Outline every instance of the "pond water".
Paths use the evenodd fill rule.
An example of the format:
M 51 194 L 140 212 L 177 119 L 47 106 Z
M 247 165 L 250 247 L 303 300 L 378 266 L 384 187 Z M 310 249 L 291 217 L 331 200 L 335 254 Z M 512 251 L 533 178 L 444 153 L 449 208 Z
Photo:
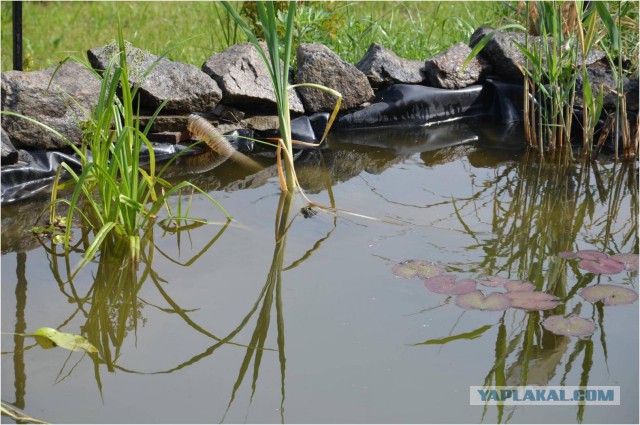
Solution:
M 616 306 L 593 304 L 580 297 L 580 288 L 609 283 L 638 291 L 638 272 L 599 275 L 580 269 L 576 260 L 559 257 L 559 252 L 592 249 L 608 254 L 637 253 L 638 181 L 636 164 L 586 163 L 550 160 L 543 163 L 521 151 L 518 131 L 501 147 L 475 123 L 411 129 L 332 134 L 328 149 L 312 155 L 298 167 L 299 179 L 312 201 L 340 209 L 336 215 L 317 208 L 310 213 L 302 196 L 282 200 L 274 167 L 247 176 L 227 165 L 188 178 L 208 191 L 235 217 L 231 224 L 210 224 L 177 232 L 157 226 L 143 247 L 143 259 L 137 270 L 113 252 L 104 252 L 70 281 L 69 270 L 81 259 L 83 231 L 76 229 L 76 250 L 67 258 L 49 242 L 39 243 L 26 232 L 45 203 L 35 202 L 2 208 L 2 398 L 33 417 L 55 423 L 482 423 L 638 423 L 638 302 Z M 502 311 L 462 310 L 453 297 L 428 291 L 420 278 L 406 279 L 394 276 L 392 266 L 407 259 L 426 260 L 461 278 L 481 279 L 492 276 L 529 281 L 563 300 L 554 310 L 530 311 L 512 308 Z M 619 385 L 622 403 L 618 406 L 470 406 L 469 386 L 492 385 Z M 28 337 L 16 336 L 45 326 L 84 336 L 100 350 L 92 355 L 57 348 L 45 350 Z M 596 332 L 585 338 L 556 336 L 540 325 L 548 315 L 572 313 L 595 321 Z M 205 198 L 195 195 L 189 215 L 224 222 L 216 209 Z

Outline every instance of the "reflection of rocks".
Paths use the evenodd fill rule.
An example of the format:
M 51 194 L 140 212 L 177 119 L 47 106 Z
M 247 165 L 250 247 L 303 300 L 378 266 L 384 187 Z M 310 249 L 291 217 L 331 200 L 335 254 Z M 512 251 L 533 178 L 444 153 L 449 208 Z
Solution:
M 477 146 L 466 144 L 465 145 L 455 146 L 434 150 L 425 151 L 420 154 L 420 157 L 423 161 L 425 165 L 430 167 L 436 165 L 445 164 L 466 157 L 471 153 L 477 150 Z
M 365 149 L 355 149 L 349 146 L 343 149 L 335 148 L 330 150 L 310 152 L 303 162 L 297 164 L 296 171 L 301 185 L 308 193 L 317 193 L 327 189 L 327 171 L 331 184 L 335 184 L 347 181 L 359 175 L 364 171 L 371 174 L 379 174 L 396 164 L 406 160 L 408 156 L 398 156 L 388 151 Z
M 49 202 L 49 198 L 43 198 L 39 200 L 35 200 L 15 205 L 3 205 L 2 209 L 1 230 L 1 250 L 2 254 L 10 252 L 28 252 L 40 246 L 40 241 L 28 231 L 37 225 L 43 225 L 43 221 L 37 221 Z

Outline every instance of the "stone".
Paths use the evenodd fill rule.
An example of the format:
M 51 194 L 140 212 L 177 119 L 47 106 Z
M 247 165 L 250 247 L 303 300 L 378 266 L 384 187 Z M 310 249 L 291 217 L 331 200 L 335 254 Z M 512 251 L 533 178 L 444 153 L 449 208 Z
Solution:
M 10 140 L 4 129 L 0 127 L 1 139 L 1 165 L 8 165 L 15 164 L 18 160 L 18 152 L 13 145 Z
M 377 88 L 382 88 L 392 84 L 419 84 L 423 83 L 425 79 L 424 70 L 424 62 L 408 60 L 400 57 L 390 50 L 383 47 L 373 42 L 369 48 L 364 57 L 356 64 L 356 68 L 366 75 L 372 87 Z
M 100 90 L 100 80 L 89 70 L 76 62 L 65 62 L 58 70 L 49 89 L 49 84 L 56 67 L 34 72 L 8 71 L 2 73 L 2 84 L 1 106 L 3 111 L 10 111 L 27 116 L 58 131 L 73 143 L 79 145 L 83 139 L 79 123 L 86 120 L 97 103 Z M 40 126 L 20 118 L 2 115 L 2 126 L 17 148 L 56 149 L 67 147 L 66 142 Z
M 297 49 L 296 55 L 298 68 L 295 83 L 312 83 L 321 85 L 337 91 L 342 95 L 341 111 L 353 109 L 370 100 L 374 97 L 374 93 L 365 74 L 352 65 L 344 61 L 327 47 L 320 44 L 300 44 Z M 328 112 L 334 109 L 336 102 L 336 98 L 330 94 L 313 88 L 301 87 L 299 91 L 307 113 Z
M 519 83 L 523 81 L 523 75 L 518 66 L 524 67 L 525 63 L 525 56 L 516 45 L 514 41 L 523 45 L 526 43 L 526 34 L 517 32 L 507 32 L 497 31 L 482 50 L 479 54 L 490 63 L 496 75 L 506 81 Z M 480 27 L 471 35 L 469 45 L 472 49 L 486 35 L 493 31 L 493 28 L 487 27 Z M 605 56 L 604 52 L 593 48 L 589 53 L 586 59 L 586 65 L 594 63 Z M 537 36 L 528 36 L 530 45 L 541 44 L 541 37 Z M 549 37 L 548 42 L 550 46 L 553 46 L 553 39 Z M 543 60 L 543 66 L 546 66 L 546 60 Z
M 442 53 L 430 59 L 425 62 L 425 73 L 427 81 L 431 86 L 440 88 L 451 89 L 460 89 L 472 85 L 476 83 L 492 72 L 492 67 L 483 57 L 477 56 L 471 60 L 462 73 L 460 72 L 466 59 L 470 54 L 472 49 L 467 45 L 463 43 L 457 43 Z
M 224 105 L 251 109 L 269 113 L 275 113 L 277 109 L 276 100 L 272 82 L 267 68 L 253 44 L 249 43 L 233 45 L 224 51 L 208 58 L 202 66 L 202 71 L 215 80 L 222 90 L 223 96 L 222 102 Z M 297 113 L 304 113 L 304 108 L 296 90 L 289 90 L 289 103 L 290 111 Z M 269 54 L 265 43 L 261 43 L 262 48 L 269 59 Z
M 604 94 L 603 105 L 606 110 L 611 111 L 615 110 L 617 96 L 615 95 L 616 83 L 610 66 L 605 61 L 600 61 L 587 67 L 587 73 L 592 92 L 594 96 L 598 96 L 601 86 L 604 90 Z M 625 95 L 627 111 L 638 112 L 638 99 L 639 95 L 638 88 L 638 79 L 629 80 L 627 77 L 623 77 L 623 92 Z M 583 101 L 582 95 L 583 89 L 583 78 L 581 74 L 577 77 L 576 86 L 576 105 L 583 106 Z
M 211 112 L 222 98 L 222 92 L 216 83 L 207 75 L 193 65 L 172 61 L 164 57 L 162 58 L 147 51 L 142 50 L 126 42 L 127 62 L 129 70 L 129 80 L 132 87 L 141 83 L 139 91 L 142 107 L 153 112 L 162 102 L 169 99 L 162 111 L 173 112 Z M 92 66 L 99 71 L 107 68 L 109 62 L 119 51 L 118 45 L 113 43 L 105 46 L 88 50 L 87 55 Z M 145 76 L 145 72 L 156 63 L 155 67 Z

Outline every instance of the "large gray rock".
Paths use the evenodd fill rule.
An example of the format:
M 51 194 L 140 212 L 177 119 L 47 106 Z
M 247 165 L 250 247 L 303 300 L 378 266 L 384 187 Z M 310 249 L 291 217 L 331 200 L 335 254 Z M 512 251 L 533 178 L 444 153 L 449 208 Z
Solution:
M 363 58 L 356 64 L 356 68 L 366 75 L 372 87 L 379 88 L 385 87 L 392 84 L 421 84 L 425 79 L 424 72 L 424 62 L 408 60 L 397 56 L 394 52 L 375 43 L 372 43 Z
M 16 163 L 18 160 L 18 152 L 13 145 L 10 140 L 4 129 L 0 127 L 1 139 L 1 165 L 10 165 Z
M 127 42 L 126 47 L 130 85 L 141 84 L 139 93 L 142 107 L 147 109 L 154 110 L 164 101 L 169 99 L 163 110 L 170 112 L 208 112 L 213 110 L 222 97 L 222 93 L 216 82 L 193 65 L 172 61 L 166 58 L 159 59 L 156 55 L 133 46 Z M 105 46 L 88 50 L 87 55 L 92 66 L 98 70 L 105 70 L 110 60 L 119 53 L 119 48 L 117 44 L 110 44 Z M 144 74 L 157 60 L 157 64 L 145 78 Z
M 523 82 L 523 76 L 518 66 L 525 67 L 525 56 L 516 45 L 514 41 L 523 45 L 526 43 L 525 34 L 516 32 L 506 32 L 498 31 L 492 37 L 479 54 L 492 65 L 495 74 L 505 80 L 515 82 Z M 480 27 L 471 35 L 469 45 L 473 48 L 485 35 L 490 33 L 494 29 L 489 27 Z M 592 49 L 585 60 L 587 65 L 594 63 L 605 56 L 604 52 L 600 51 L 596 49 Z M 533 46 L 541 44 L 541 37 L 537 36 L 528 36 L 528 43 Z M 549 37 L 548 42 L 551 47 L 553 47 L 553 39 Z M 543 60 L 543 66 L 546 66 L 546 60 Z
M 322 85 L 340 92 L 342 96 L 341 110 L 350 110 L 370 100 L 375 96 L 365 74 L 352 65 L 344 61 L 327 47 L 320 44 L 302 44 L 298 46 L 296 54 L 298 69 L 296 76 L 296 83 L 312 83 Z M 336 103 L 336 98 L 328 93 L 312 88 L 301 87 L 299 89 L 306 111 L 310 113 L 332 111 Z
M 587 67 L 587 71 L 588 79 L 593 95 L 597 96 L 602 86 L 604 92 L 603 107 L 609 111 L 615 110 L 617 97 L 615 93 L 617 88 L 616 82 L 610 67 L 607 63 L 601 61 Z M 638 79 L 630 80 L 626 77 L 623 77 L 623 92 L 625 95 L 627 111 L 638 111 Z M 576 82 L 576 103 L 579 107 L 583 105 L 583 76 L 579 75 Z
M 268 71 L 261 57 L 255 47 L 249 43 L 235 45 L 218 54 L 214 55 L 207 59 L 201 69 L 219 84 L 223 93 L 223 104 L 237 107 L 263 110 L 267 108 L 269 112 L 276 112 L 276 98 Z M 303 105 L 296 91 L 289 90 L 289 110 L 298 113 L 304 113 Z M 268 51 L 265 44 L 261 43 L 263 50 L 269 59 Z
M 83 66 L 73 62 L 65 62 L 57 72 L 49 89 L 47 91 L 55 66 L 46 70 L 30 72 L 10 71 L 2 73 L 2 84 L 1 106 L 3 111 L 12 111 L 32 118 L 54 129 L 76 144 L 80 144 L 82 140 L 82 132 L 78 124 L 86 120 L 97 103 L 100 90 L 100 80 L 90 71 Z M 55 149 L 67 147 L 66 143 L 46 129 L 20 118 L 2 115 L 2 125 L 16 147 L 24 147 L 46 149 Z
M 492 71 L 491 65 L 483 57 L 475 56 L 461 74 L 460 70 L 472 49 L 467 45 L 463 43 L 457 43 L 444 52 L 430 59 L 425 62 L 425 73 L 429 84 L 435 87 L 450 89 L 460 89 L 476 83 L 487 75 Z

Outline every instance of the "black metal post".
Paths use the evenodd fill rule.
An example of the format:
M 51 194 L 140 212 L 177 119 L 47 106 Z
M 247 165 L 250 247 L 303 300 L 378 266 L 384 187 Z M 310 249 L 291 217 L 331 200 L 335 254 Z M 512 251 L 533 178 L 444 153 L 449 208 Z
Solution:
M 14 70 L 23 71 L 23 53 L 22 46 L 23 48 L 22 35 L 22 1 L 13 1 L 12 5 L 13 21 L 12 27 L 13 35 L 13 66 Z

